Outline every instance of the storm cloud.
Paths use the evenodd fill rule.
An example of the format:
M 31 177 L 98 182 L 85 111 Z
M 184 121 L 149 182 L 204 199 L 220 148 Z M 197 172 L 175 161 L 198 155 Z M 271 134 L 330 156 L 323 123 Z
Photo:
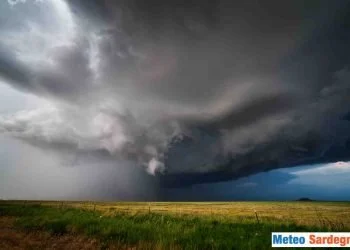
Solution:
M 0 77 L 13 88 L 36 95 L 47 100 L 49 104 L 35 110 L 21 112 L 0 117 L 0 132 L 39 147 L 81 155 L 100 154 L 117 162 L 126 160 L 142 167 L 149 173 L 157 175 L 165 186 L 189 185 L 200 182 L 211 182 L 235 178 L 272 169 L 310 163 L 345 160 L 350 158 L 349 140 L 350 136 L 349 121 L 344 118 L 349 111 L 350 102 L 349 33 L 350 16 L 347 14 L 350 6 L 348 1 L 307 1 L 270 1 L 266 2 L 248 1 L 153 1 L 65 1 L 61 0 L 33 1 L 1 2 L 0 40 Z

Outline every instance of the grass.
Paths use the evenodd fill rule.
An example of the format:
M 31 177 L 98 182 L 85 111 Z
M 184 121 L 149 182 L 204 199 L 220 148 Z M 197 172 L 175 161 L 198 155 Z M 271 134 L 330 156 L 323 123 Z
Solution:
M 27 204 L 38 204 L 60 208 L 63 207 L 70 207 L 101 212 L 104 216 L 111 216 L 121 212 L 132 214 L 149 213 L 166 214 L 175 216 L 192 215 L 194 214 L 203 218 L 212 218 L 219 221 L 242 222 L 257 222 L 256 214 L 261 222 L 292 224 L 310 226 L 329 227 L 330 230 L 337 230 L 333 227 L 350 228 L 350 202 L 149 202 L 71 202 L 67 201 L 63 202 L 51 201 L 8 201 L 8 203 Z M 6 201 L 1 202 L 6 204 Z
M 264 215 L 262 208 L 269 203 L 255 203 L 255 211 L 250 215 L 237 217 L 233 216 L 222 216 L 215 206 L 229 206 L 229 203 L 205 203 L 155 203 L 117 203 L 113 206 L 109 203 L 92 204 L 88 203 L 47 203 L 39 202 L 33 203 L 15 202 L 1 202 L 0 207 L 0 216 L 7 216 L 16 217 L 16 227 L 23 230 L 45 230 L 55 235 L 72 234 L 81 234 L 99 239 L 105 246 L 114 242 L 126 246 L 135 246 L 139 249 L 269 249 L 271 245 L 271 232 L 278 231 L 284 232 L 303 231 L 307 232 L 314 231 L 345 231 L 349 228 L 344 224 L 320 217 L 323 212 L 334 213 L 334 205 L 341 211 L 349 212 L 349 204 L 344 203 L 323 205 L 323 210 L 315 205 L 294 203 L 300 206 L 316 206 L 317 215 L 322 222 L 314 221 L 314 225 L 304 225 L 296 223 L 288 219 L 284 220 L 259 215 L 259 208 L 262 215 Z M 204 207 L 208 210 L 214 207 L 212 211 L 205 213 L 189 213 L 189 208 L 200 210 Z M 243 204 L 231 203 L 231 206 L 236 206 L 243 210 Z M 168 208 L 176 207 L 179 212 L 175 213 Z M 271 210 L 270 215 L 278 214 L 275 210 Z M 293 215 L 293 210 L 288 211 Z M 270 206 L 274 207 L 274 202 Z M 129 209 L 119 209 L 123 207 Z

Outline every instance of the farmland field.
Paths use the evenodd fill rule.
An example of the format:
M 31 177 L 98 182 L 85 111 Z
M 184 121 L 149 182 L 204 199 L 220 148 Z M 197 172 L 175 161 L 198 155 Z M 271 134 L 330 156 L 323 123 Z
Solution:
M 103 202 L 39 201 L 0 201 L 0 249 L 124 249 L 269 249 L 271 245 L 271 231 L 350 231 L 350 202 L 149 202 Z

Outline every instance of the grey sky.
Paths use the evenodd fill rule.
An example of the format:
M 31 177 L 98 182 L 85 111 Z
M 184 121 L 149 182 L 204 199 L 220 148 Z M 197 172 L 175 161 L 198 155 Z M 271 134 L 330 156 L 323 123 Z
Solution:
M 6 21 L 0 23 L 0 132 L 4 142 L 0 142 L 7 152 L 13 152 L 15 162 L 4 164 L 5 173 L 21 173 L 22 163 L 15 157 L 21 152 L 24 162 L 33 161 L 33 171 L 18 177 L 20 183 L 28 183 L 23 176 L 35 173 L 39 178 L 47 165 L 53 165 L 40 180 L 44 186 L 55 182 L 52 176 L 75 184 L 68 189 L 74 194 L 87 185 L 83 180 L 103 185 L 105 177 L 117 175 L 116 184 L 123 178 L 140 179 L 135 187 L 136 194 L 144 181 L 153 190 L 157 190 L 157 183 L 173 179 L 180 186 L 186 182 L 195 183 L 240 177 L 272 169 L 315 163 L 345 161 L 350 159 L 349 135 L 349 121 L 343 118 L 349 111 L 350 78 L 349 63 L 350 56 L 345 41 L 350 41 L 347 26 L 350 17 L 346 10 L 350 7 L 348 1 L 339 1 L 331 4 L 327 1 L 312 1 L 306 6 L 304 1 L 270 1 L 266 3 L 251 1 L 234 2 L 227 0 L 212 2 L 199 1 L 189 2 L 151 0 L 146 4 L 142 1 L 66 1 L 62 0 L 32 1 L 0 2 L 1 19 Z M 62 162 L 71 162 L 78 168 L 68 169 L 62 167 Z M 7 175 L 7 185 L 17 183 Z M 157 191 L 152 191 L 151 197 L 157 197 Z M 91 158 L 95 163 L 89 164 Z

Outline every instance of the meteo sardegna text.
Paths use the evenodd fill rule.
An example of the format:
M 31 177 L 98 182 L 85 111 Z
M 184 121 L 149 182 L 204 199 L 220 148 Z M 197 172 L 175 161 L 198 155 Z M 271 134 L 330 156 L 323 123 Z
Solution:
M 335 233 L 329 232 L 305 232 L 301 233 L 295 232 L 273 232 L 271 240 L 272 240 L 272 247 L 350 247 L 350 232 L 339 232 Z

